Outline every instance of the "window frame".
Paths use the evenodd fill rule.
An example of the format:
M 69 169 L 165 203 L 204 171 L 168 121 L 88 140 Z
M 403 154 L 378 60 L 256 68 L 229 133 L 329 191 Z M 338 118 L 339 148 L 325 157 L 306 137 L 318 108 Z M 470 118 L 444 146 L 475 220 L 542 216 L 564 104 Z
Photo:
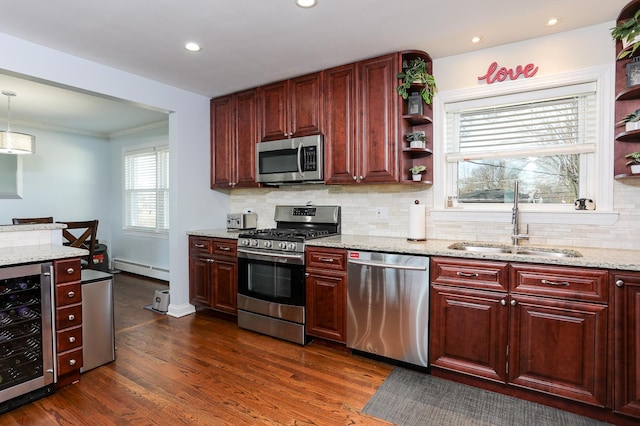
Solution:
M 122 181 L 122 229 L 125 233 L 159 237 L 164 238 L 168 238 L 170 227 L 170 218 L 169 221 L 169 226 L 165 229 L 158 227 L 158 209 L 156 209 L 156 227 L 152 228 L 151 227 L 131 226 L 127 226 L 127 187 L 126 176 L 127 170 L 126 165 L 127 157 L 134 154 L 155 153 L 157 162 L 157 156 L 159 152 L 166 152 L 167 156 L 170 153 L 169 144 L 165 142 L 155 142 L 146 144 L 124 147 L 122 150 L 122 155 L 121 159 L 122 169 L 121 177 Z M 167 178 L 167 203 L 170 203 L 170 182 Z M 159 189 L 156 173 L 156 184 L 155 190 L 157 195 Z M 169 173 L 170 165 L 168 165 L 165 173 Z M 169 214 L 169 205 L 166 210 Z
M 588 68 L 569 73 L 504 82 L 465 89 L 447 91 L 438 93 L 434 100 L 434 140 L 439 142 L 440 149 L 434 149 L 434 175 L 442 177 L 434 183 L 433 192 L 434 196 L 432 214 L 433 220 L 503 221 L 505 217 L 511 213 L 511 205 L 466 205 L 462 208 L 446 208 L 446 196 L 452 192 L 450 175 L 455 169 L 453 164 L 446 163 L 446 108 L 447 104 L 470 101 L 478 99 L 511 95 L 518 96 L 528 92 L 586 83 L 596 83 L 596 102 L 598 106 L 597 117 L 598 121 L 593 170 L 594 176 L 591 180 L 593 193 L 588 195 L 596 201 L 596 210 L 577 212 L 560 205 L 540 204 L 523 205 L 522 211 L 528 220 L 540 223 L 597 224 L 614 224 L 618 216 L 613 210 L 613 120 L 614 89 L 613 85 L 614 67 L 612 65 Z

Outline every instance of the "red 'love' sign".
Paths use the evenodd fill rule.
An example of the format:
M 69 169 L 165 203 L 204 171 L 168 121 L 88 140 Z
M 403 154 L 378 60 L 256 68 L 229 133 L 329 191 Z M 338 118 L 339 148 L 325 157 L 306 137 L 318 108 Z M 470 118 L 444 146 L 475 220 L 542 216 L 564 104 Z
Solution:
M 491 84 L 497 81 L 500 82 L 504 81 L 508 78 L 514 80 L 522 75 L 525 78 L 533 77 L 538 71 L 538 67 L 531 63 L 524 66 L 518 65 L 515 69 L 508 69 L 505 67 L 498 68 L 498 62 L 493 62 L 489 67 L 486 74 L 478 77 L 478 81 L 486 80 L 487 84 Z

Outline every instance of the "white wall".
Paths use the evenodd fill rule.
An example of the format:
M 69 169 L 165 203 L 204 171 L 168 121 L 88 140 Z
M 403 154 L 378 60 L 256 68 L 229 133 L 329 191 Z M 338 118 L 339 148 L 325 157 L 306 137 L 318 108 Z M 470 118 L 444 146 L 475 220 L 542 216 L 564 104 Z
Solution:
M 510 214 L 506 213 L 503 220 L 492 222 L 476 222 L 473 218 L 449 219 L 448 212 L 442 212 L 437 221 L 434 207 L 442 208 L 444 197 L 434 203 L 434 193 L 444 184 L 440 168 L 434 167 L 434 187 L 424 189 L 418 185 L 366 185 L 328 186 L 314 185 L 273 189 L 238 189 L 231 192 L 231 212 L 240 212 L 250 207 L 259 214 L 258 227 L 273 226 L 273 209 L 276 204 L 301 203 L 311 200 L 318 204 L 336 204 L 342 206 L 342 233 L 347 234 L 408 237 L 408 207 L 416 199 L 427 205 L 427 238 L 436 239 L 493 241 L 509 243 L 511 231 Z M 478 47 L 478 51 L 434 60 L 434 73 L 438 86 L 438 92 L 476 90 L 486 83 L 478 83 L 477 77 L 486 74 L 488 66 L 496 60 L 500 66 L 511 68 L 532 63 L 540 68 L 535 78 L 547 77 L 595 67 L 614 68 L 615 48 L 608 29 L 615 25 L 611 22 L 591 27 L 488 49 Z M 619 218 L 614 224 L 594 225 L 577 221 L 563 224 L 526 221 L 530 226 L 530 244 L 548 245 L 640 249 L 637 231 L 640 226 L 640 183 L 614 183 L 610 172 L 601 176 L 613 191 L 613 207 Z M 434 162 L 445 145 L 436 129 L 434 140 Z M 388 219 L 376 219 L 375 207 L 387 207 Z M 612 125 L 606 139 L 612 147 L 614 130 Z M 602 107 L 610 109 L 614 101 L 612 96 L 609 104 Z M 428 51 L 428 47 L 416 45 L 416 49 Z M 440 126 L 437 115 L 434 119 L 435 126 Z M 613 94 L 613 80 L 609 91 Z M 492 87 L 498 86 L 502 83 L 494 83 Z
M 108 139 L 77 135 L 33 128 L 20 127 L 14 130 L 28 133 L 36 136 L 36 154 L 22 156 L 23 167 L 23 190 L 22 199 L 0 199 L 0 224 L 10 224 L 13 217 L 46 217 L 51 216 L 57 221 L 66 221 L 99 220 L 98 239 L 108 241 L 110 237 L 110 211 L 109 193 L 110 181 L 104 178 L 110 174 L 109 147 Z
M 9 71 L 63 85 L 139 103 L 170 112 L 169 125 L 171 190 L 170 268 L 170 281 L 171 301 L 169 315 L 180 316 L 193 312 L 195 308 L 188 303 L 188 239 L 186 234 L 187 230 L 225 226 L 225 215 L 228 210 L 228 195 L 209 190 L 209 98 L 179 89 L 31 43 L 0 33 L 0 68 Z

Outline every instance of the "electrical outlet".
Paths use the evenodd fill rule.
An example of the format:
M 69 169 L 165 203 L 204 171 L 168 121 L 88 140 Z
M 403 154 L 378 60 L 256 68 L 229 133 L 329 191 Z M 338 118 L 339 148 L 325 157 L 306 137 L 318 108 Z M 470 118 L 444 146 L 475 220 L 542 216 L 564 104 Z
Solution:
M 388 218 L 388 212 L 386 207 L 376 207 L 375 210 L 376 218 L 379 219 L 384 219 Z

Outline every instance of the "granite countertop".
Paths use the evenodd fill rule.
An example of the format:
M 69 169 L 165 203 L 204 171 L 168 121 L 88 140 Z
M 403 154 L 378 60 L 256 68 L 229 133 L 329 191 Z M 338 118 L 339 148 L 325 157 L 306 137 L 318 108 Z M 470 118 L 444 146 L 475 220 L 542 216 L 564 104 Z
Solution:
M 11 225 L 10 224 L 4 225 L 0 225 L 0 232 L 14 232 L 27 231 L 48 230 L 52 230 L 63 229 L 67 228 L 67 225 L 62 223 L 45 223 L 43 224 L 33 224 Z
M 84 256 L 88 254 L 87 250 L 58 245 L 46 244 L 41 245 L 35 245 L 15 247 L 0 248 L 0 266 L 16 265 L 26 263 L 41 262 L 60 259 Z
M 545 264 L 624 270 L 633 271 L 640 271 L 640 250 L 621 250 L 575 247 L 562 247 L 562 249 L 570 249 L 580 253 L 582 257 L 556 257 L 505 253 L 473 252 L 449 249 L 448 246 L 461 241 L 439 240 L 429 240 L 422 242 L 410 242 L 403 238 L 391 237 L 346 235 L 328 237 L 310 240 L 306 242 L 307 246 L 329 247 L 355 250 L 389 252 L 431 256 L 445 256 L 462 258 Z M 189 231 L 188 235 L 236 239 L 240 231 L 228 231 L 224 229 L 208 229 L 204 230 Z M 533 248 L 536 246 L 524 245 L 523 247 Z

